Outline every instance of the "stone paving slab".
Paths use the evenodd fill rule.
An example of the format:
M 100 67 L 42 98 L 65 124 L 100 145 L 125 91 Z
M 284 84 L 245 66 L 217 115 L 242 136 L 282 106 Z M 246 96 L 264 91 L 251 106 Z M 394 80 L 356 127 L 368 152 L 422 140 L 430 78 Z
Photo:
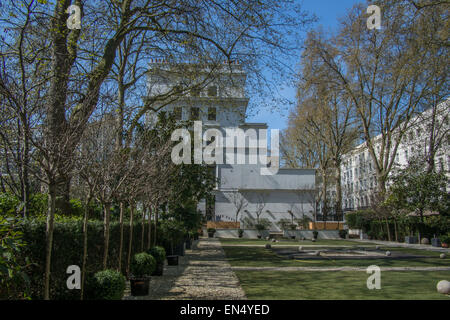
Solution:
M 389 241 L 373 240 L 369 240 L 365 239 L 361 240 L 357 239 L 349 239 L 351 240 L 357 242 L 355 243 L 361 242 L 372 243 L 380 245 L 388 246 L 393 247 L 398 247 L 409 248 L 425 250 L 430 251 L 442 252 L 446 253 L 450 253 L 450 248 L 434 247 L 430 245 L 414 244 L 401 243 Z
M 160 277 L 152 277 L 150 283 L 150 295 L 142 297 L 136 297 L 130 296 L 129 285 L 128 280 L 124 299 L 127 300 L 233 300 L 241 300 L 246 299 L 245 294 L 241 287 L 238 279 L 226 259 L 225 254 L 218 240 L 209 238 L 202 238 L 193 248 L 193 250 L 186 250 L 186 255 L 179 258 L 179 266 L 165 266 L 164 271 L 164 275 Z
M 304 271 L 320 272 L 345 271 L 366 271 L 368 268 L 358 267 L 241 267 L 237 266 L 232 268 L 232 270 L 239 271 L 279 271 L 283 272 Z M 450 267 L 380 267 L 381 271 L 450 271 Z

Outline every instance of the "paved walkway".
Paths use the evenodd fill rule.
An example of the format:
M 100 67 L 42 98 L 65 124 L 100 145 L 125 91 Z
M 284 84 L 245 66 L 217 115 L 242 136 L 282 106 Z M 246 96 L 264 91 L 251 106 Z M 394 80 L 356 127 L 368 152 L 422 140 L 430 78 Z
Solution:
M 367 240 L 351 239 L 352 241 L 359 242 L 372 243 L 386 246 L 395 247 L 400 247 L 418 249 L 430 251 L 442 252 L 446 253 L 450 253 L 450 248 L 434 247 L 430 245 L 414 244 L 401 243 L 389 241 L 373 240 Z
M 241 287 L 238 279 L 227 261 L 223 250 L 218 239 L 203 238 L 193 248 L 193 250 L 186 250 L 186 255 L 179 260 L 179 266 L 165 266 L 163 277 L 152 277 L 150 283 L 150 295 L 143 297 L 134 297 L 130 296 L 128 280 L 124 300 L 191 300 L 239 300 L 246 299 L 245 294 Z
M 283 271 L 287 272 L 298 271 L 327 272 L 336 271 L 366 271 L 368 268 L 360 267 L 232 267 L 232 270 L 241 271 Z M 450 267 L 380 267 L 381 271 L 450 271 Z

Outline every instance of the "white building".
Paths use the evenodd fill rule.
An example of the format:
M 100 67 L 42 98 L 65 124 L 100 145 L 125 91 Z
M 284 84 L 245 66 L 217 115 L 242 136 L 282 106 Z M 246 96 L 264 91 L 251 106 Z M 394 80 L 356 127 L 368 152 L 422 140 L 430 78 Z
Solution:
M 174 66 L 161 61 L 151 63 L 148 80 L 149 86 L 149 98 L 175 90 L 183 92 L 178 99 L 165 105 L 162 110 L 175 113 L 178 120 L 200 120 L 204 131 L 213 128 L 219 130 L 226 138 L 227 132 L 238 129 L 242 129 L 245 135 L 245 145 L 239 145 L 237 141 L 233 149 L 236 155 L 240 152 L 245 155 L 245 164 L 231 163 L 224 153 L 224 159 L 223 164 L 214 165 L 218 182 L 215 191 L 215 201 L 212 203 L 200 202 L 199 209 L 206 214 L 210 213 L 214 221 L 235 221 L 237 207 L 242 207 L 236 221 L 242 221 L 247 218 L 256 220 L 257 212 L 260 218 L 267 219 L 272 222 L 271 230 L 279 230 L 277 223 L 280 219 L 302 218 L 309 215 L 312 219 L 314 208 L 314 196 L 312 192 L 315 186 L 315 170 L 289 169 L 280 168 L 275 175 L 262 175 L 260 170 L 268 165 L 261 165 L 260 156 L 267 154 L 267 148 L 254 148 L 248 137 L 255 133 L 257 140 L 267 136 L 267 125 L 258 123 L 246 123 L 246 112 L 249 100 L 245 93 L 245 86 L 246 74 L 238 63 L 224 65 L 211 80 L 205 81 L 206 75 L 210 71 L 206 68 L 197 71 L 197 75 L 193 81 L 186 80 L 186 72 L 173 72 Z M 182 89 L 202 82 L 199 87 L 186 93 Z M 254 151 L 259 160 L 255 162 L 250 162 L 250 156 Z M 150 113 L 147 121 L 154 121 L 155 114 Z M 208 144 L 203 141 L 203 148 Z M 167 104 L 163 100 L 160 105 Z M 185 69 L 189 70 L 188 65 Z
M 377 187 L 376 171 L 372 159 L 365 142 L 356 147 L 350 152 L 343 157 L 341 168 L 342 175 L 343 205 L 343 211 L 349 211 L 369 207 L 371 203 L 371 196 Z M 411 119 L 411 125 L 403 137 L 395 156 L 395 165 L 399 167 L 404 167 L 408 164 L 408 160 L 413 157 L 424 156 L 429 145 L 429 134 L 431 126 L 433 108 L 429 108 L 420 114 Z M 448 172 L 450 172 L 450 130 L 449 122 L 450 98 L 438 105 L 436 115 L 436 127 L 440 127 L 440 134 L 443 138 L 442 142 L 435 157 L 435 161 L 438 169 Z M 374 138 L 375 141 L 380 140 L 381 135 Z M 379 153 L 379 146 L 377 150 Z

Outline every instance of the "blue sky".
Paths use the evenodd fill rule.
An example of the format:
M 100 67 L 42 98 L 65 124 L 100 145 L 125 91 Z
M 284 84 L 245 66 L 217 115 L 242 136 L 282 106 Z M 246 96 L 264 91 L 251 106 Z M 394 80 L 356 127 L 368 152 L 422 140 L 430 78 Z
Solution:
M 364 2 L 364 0 L 304 0 L 302 1 L 304 9 L 316 15 L 319 20 L 314 26 L 315 27 L 322 25 L 324 30 L 331 29 L 335 29 L 338 25 L 338 19 L 343 16 L 353 5 L 360 2 Z M 270 129 L 284 129 L 287 125 L 287 117 L 289 112 L 288 110 L 281 113 L 279 111 L 273 112 L 271 110 L 263 109 L 259 109 L 255 114 L 247 118 L 247 122 L 267 123 Z M 284 88 L 280 88 L 280 91 L 283 96 L 293 102 L 295 102 L 295 86 Z M 300 58 L 298 58 L 294 63 L 298 63 Z

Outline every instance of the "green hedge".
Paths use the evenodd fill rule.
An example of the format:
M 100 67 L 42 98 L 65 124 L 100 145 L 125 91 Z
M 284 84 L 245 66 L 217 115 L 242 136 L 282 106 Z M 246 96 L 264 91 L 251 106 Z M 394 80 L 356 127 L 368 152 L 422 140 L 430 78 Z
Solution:
M 56 222 L 54 228 L 54 240 L 52 256 L 51 277 L 51 299 L 79 299 L 81 290 L 67 290 L 66 281 L 69 276 L 66 272 L 68 266 L 75 265 L 82 266 L 83 241 L 82 219 L 72 220 L 68 219 L 63 222 Z M 45 264 L 45 237 L 46 223 L 42 220 L 28 220 L 21 223 L 21 229 L 23 233 L 23 240 L 27 245 L 22 250 L 17 260 L 25 262 L 26 256 L 36 265 L 29 267 L 26 271 L 31 281 L 31 285 L 15 289 L 27 293 L 33 299 L 43 299 L 43 288 Z M 102 270 L 103 244 L 103 221 L 90 221 L 88 227 L 88 248 L 87 269 L 89 276 Z M 111 222 L 110 231 L 110 239 L 108 265 L 108 269 L 117 269 L 119 261 L 120 226 L 118 222 Z M 141 223 L 137 220 L 134 224 L 132 254 L 141 252 Z M 124 245 L 122 255 L 122 273 L 125 273 L 129 236 L 129 222 L 124 222 Z M 159 231 L 157 242 L 162 242 L 163 237 Z M 147 241 L 148 223 L 145 227 L 145 241 Z M 16 292 L 9 292 L 8 297 L 18 296 Z

